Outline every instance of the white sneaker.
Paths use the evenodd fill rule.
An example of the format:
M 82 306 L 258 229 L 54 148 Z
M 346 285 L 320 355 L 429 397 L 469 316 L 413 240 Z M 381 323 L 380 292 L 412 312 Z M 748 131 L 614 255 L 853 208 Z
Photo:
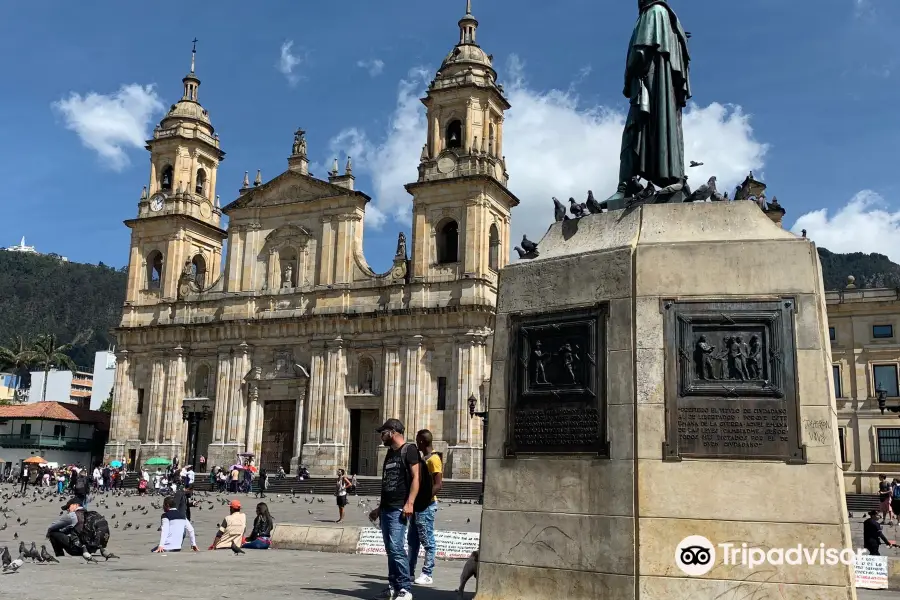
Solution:
M 409 592 L 406 590 L 400 590 L 400 592 L 396 595 L 394 600 L 413 600 L 413 595 Z
M 415 584 L 428 586 L 433 585 L 433 578 L 430 576 L 423 573 L 416 578 L 414 582 Z

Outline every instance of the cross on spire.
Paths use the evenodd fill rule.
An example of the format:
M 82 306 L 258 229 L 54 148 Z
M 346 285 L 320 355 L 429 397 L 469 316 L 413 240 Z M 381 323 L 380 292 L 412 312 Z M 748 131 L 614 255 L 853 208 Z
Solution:
M 195 37 L 192 41 L 193 45 L 192 50 L 191 68 L 190 72 L 193 73 L 195 72 L 195 62 L 196 48 L 196 44 L 199 40 Z
M 471 0 L 467 0 L 466 9 L 466 15 L 471 15 L 472 11 L 471 10 Z

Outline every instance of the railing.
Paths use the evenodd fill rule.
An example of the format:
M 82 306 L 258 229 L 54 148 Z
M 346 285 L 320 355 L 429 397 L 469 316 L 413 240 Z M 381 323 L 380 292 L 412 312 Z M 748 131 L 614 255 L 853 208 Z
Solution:
M 38 435 L 2 434 L 0 437 L 0 447 L 48 448 L 54 449 L 76 451 L 89 451 L 93 443 L 93 438 L 86 438 L 70 437 L 47 435 Z

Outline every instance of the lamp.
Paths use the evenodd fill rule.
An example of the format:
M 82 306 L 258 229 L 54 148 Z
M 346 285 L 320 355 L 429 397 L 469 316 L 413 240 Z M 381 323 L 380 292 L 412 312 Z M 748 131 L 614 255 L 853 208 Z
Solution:
M 182 405 L 182 417 L 183 421 L 188 421 L 190 417 L 190 414 L 188 410 L 187 406 L 184 402 Z
M 477 400 L 473 393 L 468 399 L 468 402 L 470 418 L 475 416 L 475 412 Z
M 886 407 L 887 392 L 879 383 L 876 392 L 876 396 L 881 414 L 884 414 Z

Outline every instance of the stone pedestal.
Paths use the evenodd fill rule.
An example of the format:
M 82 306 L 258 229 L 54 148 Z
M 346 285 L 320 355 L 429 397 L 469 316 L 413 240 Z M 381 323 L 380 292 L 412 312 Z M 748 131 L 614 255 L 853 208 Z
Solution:
M 849 548 L 851 544 L 841 471 L 822 276 L 814 244 L 781 229 L 752 202 L 652 205 L 553 224 L 539 245 L 540 258 L 514 264 L 501 271 L 491 384 L 485 494 L 477 600 L 568 598 L 574 600 L 677 600 L 755 598 L 846 600 L 855 598 L 851 567 L 822 565 L 749 567 L 724 563 L 721 543 L 763 548 Z M 675 564 L 680 545 L 687 536 L 704 536 L 718 552 L 709 572 L 691 577 Z

